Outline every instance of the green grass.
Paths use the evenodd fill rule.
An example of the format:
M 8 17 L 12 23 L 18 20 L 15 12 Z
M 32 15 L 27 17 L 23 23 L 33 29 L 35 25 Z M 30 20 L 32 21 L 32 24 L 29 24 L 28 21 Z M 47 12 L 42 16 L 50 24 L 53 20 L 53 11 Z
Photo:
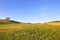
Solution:
M 32 24 L 4 24 L 0 25 L 0 40 L 60 40 L 60 25 L 54 25 L 56 26 L 52 25 L 46 25 Z

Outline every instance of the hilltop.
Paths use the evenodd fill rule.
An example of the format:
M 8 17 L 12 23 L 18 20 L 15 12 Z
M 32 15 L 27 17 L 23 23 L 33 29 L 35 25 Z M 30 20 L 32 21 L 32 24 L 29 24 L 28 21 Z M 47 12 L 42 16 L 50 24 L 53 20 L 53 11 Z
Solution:
M 17 21 L 11 20 L 8 18 L 4 19 L 0 19 L 0 24 L 6 24 L 17 23 L 22 23 Z
M 19 22 L 14 20 L 10 20 L 10 18 L 8 17 L 4 19 L 0 19 L 0 24 L 36 24 L 34 23 L 27 23 Z M 52 21 L 43 23 L 42 24 L 49 25 L 60 25 L 60 21 L 56 20 L 57 21 Z M 37 24 L 41 24 L 41 23 L 35 23 Z
M 52 21 L 48 22 L 42 24 L 51 25 L 60 25 L 60 21 Z

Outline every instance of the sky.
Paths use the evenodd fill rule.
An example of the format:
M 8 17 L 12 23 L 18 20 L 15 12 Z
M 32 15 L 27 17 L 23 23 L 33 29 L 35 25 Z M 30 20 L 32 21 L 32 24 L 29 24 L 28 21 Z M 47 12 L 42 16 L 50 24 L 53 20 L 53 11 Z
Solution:
M 20 22 L 24 22 L 37 23 L 50 21 L 55 20 L 60 20 L 60 0 L 0 0 L 0 19 L 3 18 L 10 17 L 11 20 L 15 20 Z

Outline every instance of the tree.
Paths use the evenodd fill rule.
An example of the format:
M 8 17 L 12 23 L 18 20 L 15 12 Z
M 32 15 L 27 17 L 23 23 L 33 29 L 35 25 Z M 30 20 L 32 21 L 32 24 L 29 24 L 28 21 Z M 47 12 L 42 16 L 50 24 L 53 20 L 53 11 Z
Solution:
M 6 20 L 9 20 L 11 18 L 7 17 L 6 16 Z

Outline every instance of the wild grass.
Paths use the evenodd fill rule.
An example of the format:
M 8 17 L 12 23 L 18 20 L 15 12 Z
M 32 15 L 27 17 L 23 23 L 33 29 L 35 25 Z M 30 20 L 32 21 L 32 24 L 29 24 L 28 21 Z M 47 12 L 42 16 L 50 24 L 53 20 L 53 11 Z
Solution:
M 60 25 L 46 25 L 32 24 L 3 24 L 1 25 L 0 26 L 0 40 L 60 40 Z

